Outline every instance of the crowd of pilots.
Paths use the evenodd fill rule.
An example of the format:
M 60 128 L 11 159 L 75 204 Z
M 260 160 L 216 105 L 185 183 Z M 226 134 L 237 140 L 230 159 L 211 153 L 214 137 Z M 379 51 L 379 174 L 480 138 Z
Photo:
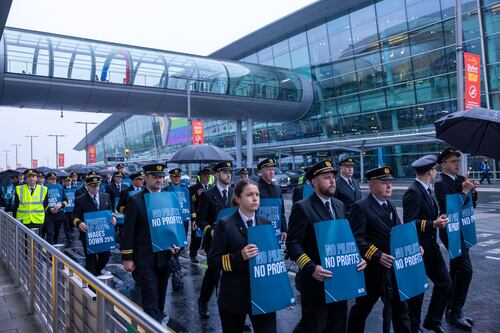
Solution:
M 427 155 L 411 163 L 417 177 L 403 195 L 403 215 L 401 219 L 391 198 L 392 194 L 393 169 L 389 166 L 382 166 L 365 172 L 369 193 L 363 196 L 358 180 L 354 180 L 355 159 L 345 156 L 338 160 L 338 170 L 331 161 L 325 160 L 304 168 L 306 184 L 293 188 L 291 213 L 287 224 L 282 191 L 273 181 L 277 161 L 272 158 L 263 159 L 257 166 L 261 177 L 256 182 L 248 178 L 248 168 L 237 170 L 238 182 L 233 179 L 233 162 L 223 161 L 199 170 L 196 184 L 186 188 L 189 198 L 190 219 L 184 222 L 186 235 L 190 238 L 189 255 L 192 264 L 199 263 L 198 252 L 202 247 L 207 256 L 208 267 L 205 271 L 197 304 L 199 316 L 203 321 L 211 317 L 207 304 L 219 284 L 218 309 L 223 332 L 242 332 L 248 329 L 245 320 L 248 314 L 255 332 L 277 332 L 276 313 L 252 316 L 250 303 L 249 260 L 258 254 L 258 247 L 247 242 L 247 229 L 256 225 L 269 224 L 268 220 L 256 214 L 261 198 L 281 198 L 281 241 L 285 248 L 286 256 L 295 261 L 299 269 L 295 279 L 296 288 L 300 294 L 301 318 L 292 332 L 364 332 L 367 318 L 376 302 L 381 299 L 384 305 L 382 331 L 389 332 L 392 324 L 394 332 L 421 333 L 421 327 L 434 332 L 446 332 L 441 323 L 444 315 L 452 326 L 470 331 L 474 323 L 463 311 L 472 277 L 472 267 L 467 247 L 462 239 L 462 255 L 450 261 L 448 271 L 438 243 L 438 237 L 447 248 L 446 225 L 446 194 L 462 194 L 465 203 L 472 198 L 474 207 L 477 201 L 476 183 L 459 173 L 460 152 L 449 147 L 438 155 Z M 182 276 L 177 275 L 177 288 L 174 274 L 180 270 L 179 253 L 184 250 L 180 244 L 174 244 L 170 250 L 153 252 L 144 194 L 174 190 L 174 186 L 181 186 L 181 168 L 167 169 L 166 164 L 156 163 L 143 166 L 142 170 L 126 176 L 123 164 L 119 164 L 110 182 L 103 180 L 98 172 L 91 172 L 80 178 L 75 172 L 61 179 L 63 189 L 62 202 L 55 205 L 48 205 L 47 189 L 42 182 L 56 183 L 56 173 L 39 174 L 36 169 L 28 169 L 13 180 L 15 191 L 13 203 L 1 203 L 29 228 L 40 228 L 43 238 L 55 245 L 62 225 L 68 243 L 72 241 L 74 228 L 78 230 L 86 258 L 85 268 L 94 275 L 106 274 L 105 268 L 111 253 L 87 254 L 84 213 L 102 210 L 111 210 L 125 270 L 131 272 L 141 292 L 141 306 L 145 312 L 163 324 L 167 324 L 165 302 L 168 279 L 172 278 L 174 290 L 182 290 Z M 365 273 L 366 295 L 356 298 L 350 310 L 346 301 L 326 303 L 323 281 L 333 274 L 321 266 L 314 228 L 316 222 L 347 218 L 363 259 L 357 267 Z M 433 284 L 429 305 L 421 323 L 423 294 L 402 303 L 399 299 L 396 279 L 392 265 L 395 259 L 390 254 L 390 233 L 393 226 L 415 221 L 426 273 Z M 235 213 L 217 222 L 219 211 L 230 207 L 236 208 Z M 304 186 L 312 186 L 312 194 L 306 194 Z M 123 224 L 116 223 L 118 217 L 123 217 Z M 170 177 L 170 185 L 166 184 L 167 171 Z M 65 194 L 74 191 L 71 199 Z M 442 173 L 438 179 L 437 167 Z

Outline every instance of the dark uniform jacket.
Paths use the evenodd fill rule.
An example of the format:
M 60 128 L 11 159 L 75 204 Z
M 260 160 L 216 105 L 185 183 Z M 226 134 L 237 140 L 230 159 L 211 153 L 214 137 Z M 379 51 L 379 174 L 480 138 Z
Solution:
M 358 182 L 351 178 L 355 189 L 354 191 L 347 182 L 339 175 L 336 179 L 336 186 L 335 197 L 344 203 L 346 210 L 346 216 L 349 217 L 351 209 L 352 204 L 357 201 L 362 199 L 362 195 L 360 187 Z
M 296 261 L 300 269 L 296 276 L 296 285 L 298 290 L 311 296 L 318 296 L 324 299 L 324 284 L 311 277 L 317 265 L 321 264 L 314 227 L 314 223 L 332 219 L 327 209 L 321 200 L 316 194 L 312 194 L 311 196 L 294 204 L 291 211 L 286 247 L 291 258 Z M 336 219 L 345 219 L 345 211 L 344 204 L 335 198 L 331 198 L 332 204 Z
M 192 207 L 196 213 L 197 209 L 198 211 L 199 200 L 201 195 L 202 194 L 198 195 L 198 191 L 199 189 L 203 189 L 203 185 L 199 182 L 189 187 L 189 191 L 192 205 Z M 207 184 L 208 189 L 207 190 L 211 189 L 213 187 L 211 185 Z
M 418 236 L 420 241 L 423 242 L 435 240 L 436 236 L 436 230 L 433 226 L 433 221 L 437 219 L 438 215 L 438 207 L 433 197 L 432 198 L 419 181 L 415 180 L 409 187 L 403 197 L 403 222 L 408 223 L 415 220 Z
M 121 242 L 122 256 L 122 260 L 133 260 L 135 264 L 136 268 L 145 268 L 168 267 L 171 252 L 167 250 L 154 253 L 152 243 L 145 202 L 143 194 L 150 193 L 148 189 L 144 188 L 141 192 L 131 196 L 129 198 L 125 212 L 124 223 L 122 227 L 122 238 Z
M 400 220 L 397 213 L 396 208 L 388 199 L 387 202 L 392 211 L 392 219 L 380 204 L 375 199 L 371 193 L 367 198 L 358 201 L 353 204 L 349 221 L 358 247 L 361 254 L 367 261 L 370 267 L 375 263 L 381 267 L 379 260 L 382 253 L 390 254 L 390 236 L 392 227 L 401 224 Z
M 244 260 L 240 250 L 248 244 L 247 237 L 247 228 L 238 211 L 221 220 L 215 228 L 215 232 L 214 236 L 208 257 L 208 265 L 215 271 L 222 271 L 218 303 L 221 308 L 232 313 L 245 314 L 251 311 L 250 281 L 249 274 L 249 262 Z M 270 221 L 260 216 L 255 216 L 255 225 L 270 224 Z
M 280 198 L 282 207 L 281 228 L 280 227 L 281 232 L 287 232 L 287 226 L 285 214 L 285 208 L 281 190 L 280 186 L 273 182 L 270 184 L 266 183 L 261 177 L 258 181 L 258 186 L 260 194 L 260 199 L 273 198 Z
M 80 223 L 84 221 L 84 213 L 97 211 L 108 210 L 112 210 L 111 202 L 107 193 L 101 192 L 98 193 L 99 208 L 96 207 L 92 198 L 88 192 L 76 198 L 73 213 L 73 224 L 78 228 Z M 80 240 L 84 241 L 86 238 L 85 232 L 80 231 Z
M 449 176 L 443 173 L 440 178 L 440 180 L 436 182 L 435 187 L 435 194 L 439 207 L 439 215 L 446 214 L 446 194 L 453 194 L 462 193 L 462 184 L 465 179 L 463 176 L 457 175 L 456 180 L 454 180 Z M 445 246 L 447 246 L 447 235 L 446 228 L 444 228 L 439 230 L 440 238 Z M 472 195 L 473 201 L 473 207 L 475 208 L 477 204 L 477 192 L 473 191 Z M 464 198 L 464 204 L 468 203 L 469 197 L 462 194 Z
M 136 191 L 133 185 L 130 185 L 125 189 L 120 192 L 120 198 L 116 208 L 117 211 L 123 214 L 125 213 L 126 208 L 128 201 L 130 192 Z
M 120 198 L 120 193 L 121 191 L 124 187 L 120 185 L 120 188 L 114 181 L 107 186 L 107 188 L 106 192 L 109 194 L 112 205 L 113 203 L 113 209 L 115 206 L 114 207 L 116 200 Z
M 215 224 L 219 211 L 223 209 L 232 207 L 231 200 L 233 193 L 233 189 L 228 186 L 228 202 L 224 204 L 222 196 L 217 186 L 214 186 L 210 189 L 202 193 L 199 200 L 198 205 L 196 224 L 204 233 L 203 247 L 206 253 L 208 253 L 210 248 L 211 236 L 210 234 Z
M 86 187 L 84 186 L 81 187 L 76 189 L 78 190 L 75 191 L 75 199 L 82 195 L 87 193 L 88 192 Z
M 295 187 L 294 187 L 292 191 L 292 204 L 294 204 L 299 201 L 303 200 L 304 185 L 300 185 Z

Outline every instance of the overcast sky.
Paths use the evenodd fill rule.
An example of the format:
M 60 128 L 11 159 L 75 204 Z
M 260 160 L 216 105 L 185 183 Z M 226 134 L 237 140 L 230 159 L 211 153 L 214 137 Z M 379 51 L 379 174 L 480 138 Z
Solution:
M 313 2 L 312 0 L 214 0 L 210 1 L 198 0 L 105 0 L 14 0 L 7 21 L 7 26 L 29 29 L 80 37 L 201 55 L 206 55 L 276 20 Z M 30 163 L 30 139 L 24 135 L 38 135 L 34 140 L 33 158 L 39 160 L 39 165 L 55 166 L 55 138 L 46 136 L 50 134 L 63 134 L 68 136 L 59 139 L 59 152 L 66 153 L 65 167 L 73 163 L 85 163 L 85 154 L 71 149 L 84 137 L 84 126 L 73 123 L 77 121 L 101 121 L 108 116 L 101 114 L 74 112 L 64 112 L 64 118 L 60 118 L 60 111 L 34 110 L 0 107 L 0 150 L 11 150 L 8 154 L 8 165 L 15 167 L 15 148 L 12 144 L 22 144 L 18 151 L 18 162 L 26 166 Z M 5 167 L 5 153 L 0 152 L 0 167 Z

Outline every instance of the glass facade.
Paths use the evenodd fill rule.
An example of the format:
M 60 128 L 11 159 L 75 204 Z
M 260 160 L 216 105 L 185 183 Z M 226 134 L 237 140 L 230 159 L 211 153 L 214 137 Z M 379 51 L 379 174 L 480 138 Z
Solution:
M 284 34 L 281 40 L 272 41 L 262 49 L 249 50 L 247 55 L 238 60 L 245 63 L 267 65 L 290 69 L 313 82 L 315 101 L 305 117 L 296 122 L 286 123 L 254 123 L 253 134 L 256 160 L 272 150 L 290 152 L 289 147 L 362 137 L 381 138 L 433 129 L 433 120 L 456 110 L 456 74 L 454 0 L 382 0 L 315 24 L 305 26 L 303 31 L 293 35 Z M 481 54 L 481 39 L 478 19 L 482 20 L 484 31 L 485 58 L 490 95 L 486 96 L 483 82 L 481 102 L 484 108 L 489 98 L 491 108 L 500 109 L 500 1 L 481 0 L 482 14 L 479 18 L 475 0 L 462 0 L 464 48 L 466 52 Z M 399 144 L 396 138 L 391 144 L 368 149 L 364 155 L 365 169 L 370 168 L 382 163 L 393 165 L 398 176 L 412 176 L 411 161 L 421 154 L 438 152 L 443 146 L 436 143 L 415 143 Z M 205 141 L 221 147 L 235 148 L 235 122 L 206 120 L 205 125 Z M 238 86 L 230 89 L 246 94 L 254 88 L 252 94 L 265 98 L 281 93 L 276 87 L 276 79 L 263 73 L 254 76 L 255 84 L 252 89 L 251 79 L 243 76 Z M 321 157 L 331 157 L 348 150 L 329 149 L 300 155 L 293 159 L 297 164 L 310 163 Z M 291 156 L 281 160 L 286 166 L 291 167 Z M 246 138 L 246 128 L 243 122 L 243 145 Z M 262 82 L 265 88 L 260 88 L 258 82 Z

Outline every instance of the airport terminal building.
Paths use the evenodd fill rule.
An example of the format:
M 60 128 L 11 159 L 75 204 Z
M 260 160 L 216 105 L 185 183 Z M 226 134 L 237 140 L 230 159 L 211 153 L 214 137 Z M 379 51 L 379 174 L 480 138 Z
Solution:
M 297 168 L 323 158 L 330 158 L 345 153 L 352 154 L 358 162 L 362 157 L 365 170 L 383 163 L 394 166 L 397 177 L 409 177 L 413 175 L 410 165 L 413 160 L 423 154 L 439 152 L 444 146 L 435 140 L 433 121 L 456 110 L 455 0 L 393 0 L 371 1 L 354 0 L 350 1 L 319 1 L 270 24 L 211 54 L 211 58 L 271 66 L 291 70 L 312 84 L 314 99 L 307 113 L 297 120 L 288 122 L 240 122 L 200 117 L 204 128 L 204 141 L 224 148 L 231 153 L 235 153 L 237 126 L 242 130 L 242 147 L 246 146 L 247 124 L 253 125 L 253 164 L 265 156 L 278 155 L 283 169 Z M 85 144 L 96 146 L 98 161 L 103 162 L 107 157 L 124 156 L 130 161 L 168 160 L 169 156 L 187 142 L 187 120 L 183 118 L 171 118 L 167 108 L 164 115 L 143 116 L 112 115 L 92 131 L 74 149 L 85 150 Z M 464 50 L 478 55 L 485 61 L 486 78 L 482 76 L 481 98 L 482 106 L 500 110 L 500 1 L 488 0 L 462 0 Z M 274 100 L 280 99 L 280 86 L 290 79 L 262 72 L 247 80 L 243 95 Z M 192 89 L 196 91 L 200 85 L 194 82 Z

